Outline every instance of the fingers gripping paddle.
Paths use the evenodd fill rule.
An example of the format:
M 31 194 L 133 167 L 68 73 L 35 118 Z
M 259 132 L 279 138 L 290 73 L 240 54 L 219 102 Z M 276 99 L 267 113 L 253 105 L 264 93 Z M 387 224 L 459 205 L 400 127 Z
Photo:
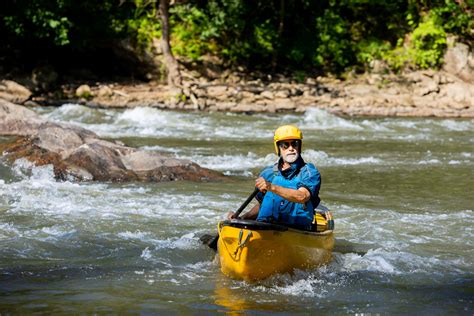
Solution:
M 208 235 L 203 235 L 200 239 L 202 243 L 207 245 L 211 248 L 215 250 L 217 250 L 217 243 L 219 236 L 219 235 L 214 236 Z M 234 212 L 233 218 L 238 218 L 240 214 L 247 206 L 257 194 L 259 191 L 258 187 L 257 189 L 256 187 L 253 192 L 251 194 L 235 213 Z

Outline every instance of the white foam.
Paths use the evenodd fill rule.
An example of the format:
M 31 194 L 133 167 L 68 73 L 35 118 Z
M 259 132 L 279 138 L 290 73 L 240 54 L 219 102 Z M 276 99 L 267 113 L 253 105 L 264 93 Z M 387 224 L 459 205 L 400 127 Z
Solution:
M 132 240 L 137 239 L 143 241 L 148 241 L 152 238 L 150 238 L 150 233 L 146 232 L 136 231 L 134 232 L 126 231 L 116 234 L 120 237 L 128 240 Z
M 24 158 L 21 158 L 14 161 L 12 169 L 16 175 L 22 178 L 25 178 L 31 174 L 31 171 L 34 166 L 34 164 L 28 160 Z
M 372 131 L 385 132 L 393 132 L 395 131 L 391 128 L 386 126 L 387 125 L 377 120 L 366 120 L 368 119 L 361 121 L 361 125 L 368 129 Z
M 149 249 L 149 247 L 146 247 L 142 252 L 140 256 L 142 258 L 145 260 L 150 260 L 152 257 L 152 255 Z
M 441 163 L 440 160 L 436 159 L 431 159 L 427 160 L 422 160 L 417 163 L 421 165 L 433 164 L 437 164 Z
M 165 240 L 162 240 L 157 243 L 157 247 L 159 248 L 178 249 L 193 249 L 198 248 L 199 244 L 196 237 L 195 239 L 194 233 L 189 233 L 177 238 L 169 238 Z
M 321 130 L 335 129 L 338 130 L 355 130 L 359 131 L 364 129 L 363 127 L 355 123 L 337 116 L 331 114 L 324 110 L 316 108 L 309 108 L 305 113 L 303 123 L 299 125 L 303 129 L 312 130 L 310 129 Z
M 163 239 L 159 239 L 154 237 L 152 233 L 144 233 L 140 231 L 133 232 L 128 231 L 117 234 L 117 236 L 128 240 L 139 240 L 143 242 L 153 244 L 155 247 L 155 249 L 194 249 L 198 245 L 194 233 L 189 233 L 184 235 L 180 237 L 175 237 Z
M 70 230 L 66 230 L 62 227 L 58 225 L 56 225 L 49 227 L 45 227 L 41 228 L 41 232 L 46 234 L 50 237 L 59 238 L 63 238 L 70 235 L 74 234 L 78 231 L 74 229 Z
M 330 157 L 325 151 L 305 150 L 302 155 L 306 161 L 314 163 L 319 166 L 344 165 L 354 165 L 375 164 L 379 164 L 383 163 L 383 160 L 370 156 L 371 157 L 349 158 L 342 158 Z
M 165 127 L 174 126 L 180 124 L 180 115 L 175 112 L 168 112 L 161 110 L 153 108 L 147 107 L 135 107 L 137 108 L 129 109 L 125 110 L 123 113 L 119 114 L 116 120 L 117 123 L 122 123 L 138 126 L 150 126 Z
M 176 154 L 176 158 L 187 159 L 193 161 L 204 167 L 216 170 L 222 171 L 227 175 L 254 176 L 252 169 L 261 169 L 272 165 L 277 161 L 278 157 L 272 153 L 262 157 L 254 153 L 250 152 L 245 155 L 214 155 L 210 156 L 198 155 L 187 156 L 189 155 Z M 306 162 L 312 162 L 318 166 L 361 165 L 383 164 L 384 160 L 372 156 L 355 158 L 331 157 L 324 151 L 308 150 L 303 151 L 302 156 Z
M 264 157 L 259 157 L 254 153 L 248 152 L 246 156 L 242 155 L 224 155 L 202 156 L 197 155 L 188 157 L 186 156 L 176 156 L 180 158 L 188 159 L 194 161 L 200 165 L 207 168 L 223 171 L 241 171 L 243 170 L 248 171 L 248 169 L 258 168 L 262 168 L 274 164 L 278 157 L 274 154 L 269 154 Z
M 46 118 L 57 121 L 68 121 L 66 120 L 82 121 L 86 118 L 91 117 L 92 110 L 85 106 L 77 104 L 70 103 L 66 103 L 49 113 L 44 115 Z
M 441 120 L 437 120 L 433 121 L 434 123 L 435 124 L 440 126 L 444 128 L 445 129 L 452 131 L 473 131 L 474 129 L 474 122 L 471 120 L 467 121 L 463 121 L 448 119 L 445 119 Z
M 316 297 L 323 298 L 327 292 L 327 290 L 321 289 L 321 285 L 323 284 L 324 280 L 320 280 L 312 278 L 307 279 L 300 279 L 293 283 L 283 286 L 277 286 L 272 288 L 272 292 L 280 293 L 281 294 L 302 297 Z
M 0 223 L 0 240 L 3 239 L 9 239 L 17 236 L 21 236 L 22 234 L 14 225 L 13 223 Z

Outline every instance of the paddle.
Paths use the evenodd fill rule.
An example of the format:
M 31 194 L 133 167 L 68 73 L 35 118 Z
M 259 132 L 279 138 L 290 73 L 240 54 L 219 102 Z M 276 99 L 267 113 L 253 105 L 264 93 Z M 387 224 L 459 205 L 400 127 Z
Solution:
M 217 243 L 219 236 L 218 234 L 214 236 L 206 234 L 207 235 L 203 235 L 200 239 L 202 243 L 207 245 L 208 246 L 212 249 L 217 250 Z M 251 194 L 246 200 L 239 208 L 234 214 L 234 218 L 238 218 L 240 214 L 247 206 L 257 194 L 259 191 L 258 187 L 257 189 L 256 187 L 253 192 Z

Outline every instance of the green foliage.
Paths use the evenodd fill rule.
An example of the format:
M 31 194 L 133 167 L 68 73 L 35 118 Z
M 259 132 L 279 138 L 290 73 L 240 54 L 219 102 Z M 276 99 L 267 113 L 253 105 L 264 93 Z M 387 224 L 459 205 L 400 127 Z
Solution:
M 277 35 L 274 29 L 272 29 L 271 22 L 268 20 L 262 23 L 255 26 L 254 33 L 255 40 L 262 54 L 262 55 L 269 56 L 273 53 L 274 49 L 274 44 Z
M 307 76 L 307 75 L 304 71 L 298 70 L 297 69 L 294 73 L 295 78 L 298 83 L 304 83 Z
M 273 3 L 269 1 L 246 2 L 241 0 L 224 1 L 212 0 L 205 7 L 205 11 L 209 16 L 210 30 L 212 30 L 210 38 L 215 42 L 215 51 L 230 62 L 249 62 L 254 64 L 258 64 L 264 61 L 268 64 L 271 58 L 278 40 L 278 32 L 276 27 Z
M 366 65 L 370 64 L 373 60 L 379 60 L 383 59 L 392 48 L 390 43 L 388 41 L 384 41 L 376 38 L 371 38 L 369 39 L 364 39 L 357 43 L 356 48 L 356 55 L 357 61 L 361 64 Z
M 188 0 L 175 2 L 170 8 L 171 46 L 175 54 L 197 60 L 205 54 L 217 55 L 229 63 L 244 65 L 250 68 L 274 69 L 278 68 L 303 71 L 320 70 L 339 73 L 351 68 L 364 69 L 374 60 L 383 60 L 395 71 L 408 67 L 439 67 L 446 45 L 446 37 L 451 34 L 466 42 L 473 41 L 474 15 L 474 2 L 451 0 L 342 0 L 300 1 L 282 0 Z M 90 49 L 105 43 L 127 39 L 143 50 L 149 49 L 153 39 L 160 37 L 161 29 L 157 12 L 159 0 L 5 0 L 0 2 L 0 33 L 6 47 L 43 47 L 47 49 L 64 47 Z
M 437 24 L 441 25 L 443 29 L 447 32 L 455 34 L 468 34 L 474 27 L 474 18 L 473 14 L 474 6 L 474 1 L 470 0 L 465 2 L 463 1 L 445 0 L 441 6 L 433 8 L 431 12 L 432 16 L 436 20 Z
M 213 40 L 217 35 L 218 28 L 210 21 L 210 17 L 200 8 L 191 6 L 190 4 L 185 4 L 183 5 L 177 5 L 170 10 L 171 15 L 172 41 L 171 45 L 175 54 L 183 56 L 186 56 L 192 59 L 197 59 L 203 55 L 216 52 L 215 44 Z
M 316 21 L 317 36 L 319 44 L 314 57 L 315 64 L 321 66 L 327 70 L 334 69 L 340 69 L 349 65 L 351 53 L 351 45 L 347 22 L 342 17 L 331 10 L 327 9 L 322 16 L 317 18 Z
M 413 31 L 410 44 L 409 50 L 413 63 L 422 68 L 437 67 L 440 62 L 446 46 L 446 34 L 444 30 L 441 26 L 436 24 L 436 18 L 430 15 L 425 21 L 419 24 L 417 28 Z
M 388 64 L 390 68 L 396 72 L 397 72 L 405 68 L 409 65 L 410 61 L 410 55 L 408 51 L 405 47 L 399 45 L 403 45 L 401 40 L 398 46 L 393 49 L 383 52 L 381 58 L 383 60 Z
M 67 17 L 62 16 L 60 13 L 65 6 L 64 1 L 60 0 L 50 2 L 44 1 L 37 1 L 21 3 L 15 2 L 16 5 L 24 5 L 23 14 L 15 14 L 15 10 L 7 10 L 5 14 L 0 15 L 2 17 L 5 28 L 16 36 L 22 38 L 31 38 L 30 30 L 34 30 L 34 36 L 40 39 L 46 39 L 59 46 L 69 44 L 69 34 L 72 24 Z
M 157 18 L 156 0 L 133 0 L 134 5 L 131 17 L 125 21 L 125 23 L 119 20 L 114 21 L 115 30 L 118 32 L 124 30 L 134 38 L 137 47 L 144 49 L 148 49 L 153 39 L 161 37 L 160 28 L 160 24 Z

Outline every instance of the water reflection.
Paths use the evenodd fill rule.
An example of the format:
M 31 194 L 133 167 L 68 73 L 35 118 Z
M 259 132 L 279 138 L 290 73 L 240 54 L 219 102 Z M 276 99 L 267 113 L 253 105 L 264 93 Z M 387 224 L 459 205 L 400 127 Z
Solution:
M 251 290 L 252 285 L 247 284 L 242 281 L 238 281 L 226 280 L 224 276 L 216 281 L 214 294 L 215 304 L 224 308 L 223 310 L 219 310 L 219 312 L 224 312 L 229 315 L 238 315 L 247 314 L 253 311 L 258 311 L 258 314 L 272 314 L 282 309 L 277 307 L 280 303 L 275 300 L 262 299 L 264 300 L 255 299 L 260 295 Z

